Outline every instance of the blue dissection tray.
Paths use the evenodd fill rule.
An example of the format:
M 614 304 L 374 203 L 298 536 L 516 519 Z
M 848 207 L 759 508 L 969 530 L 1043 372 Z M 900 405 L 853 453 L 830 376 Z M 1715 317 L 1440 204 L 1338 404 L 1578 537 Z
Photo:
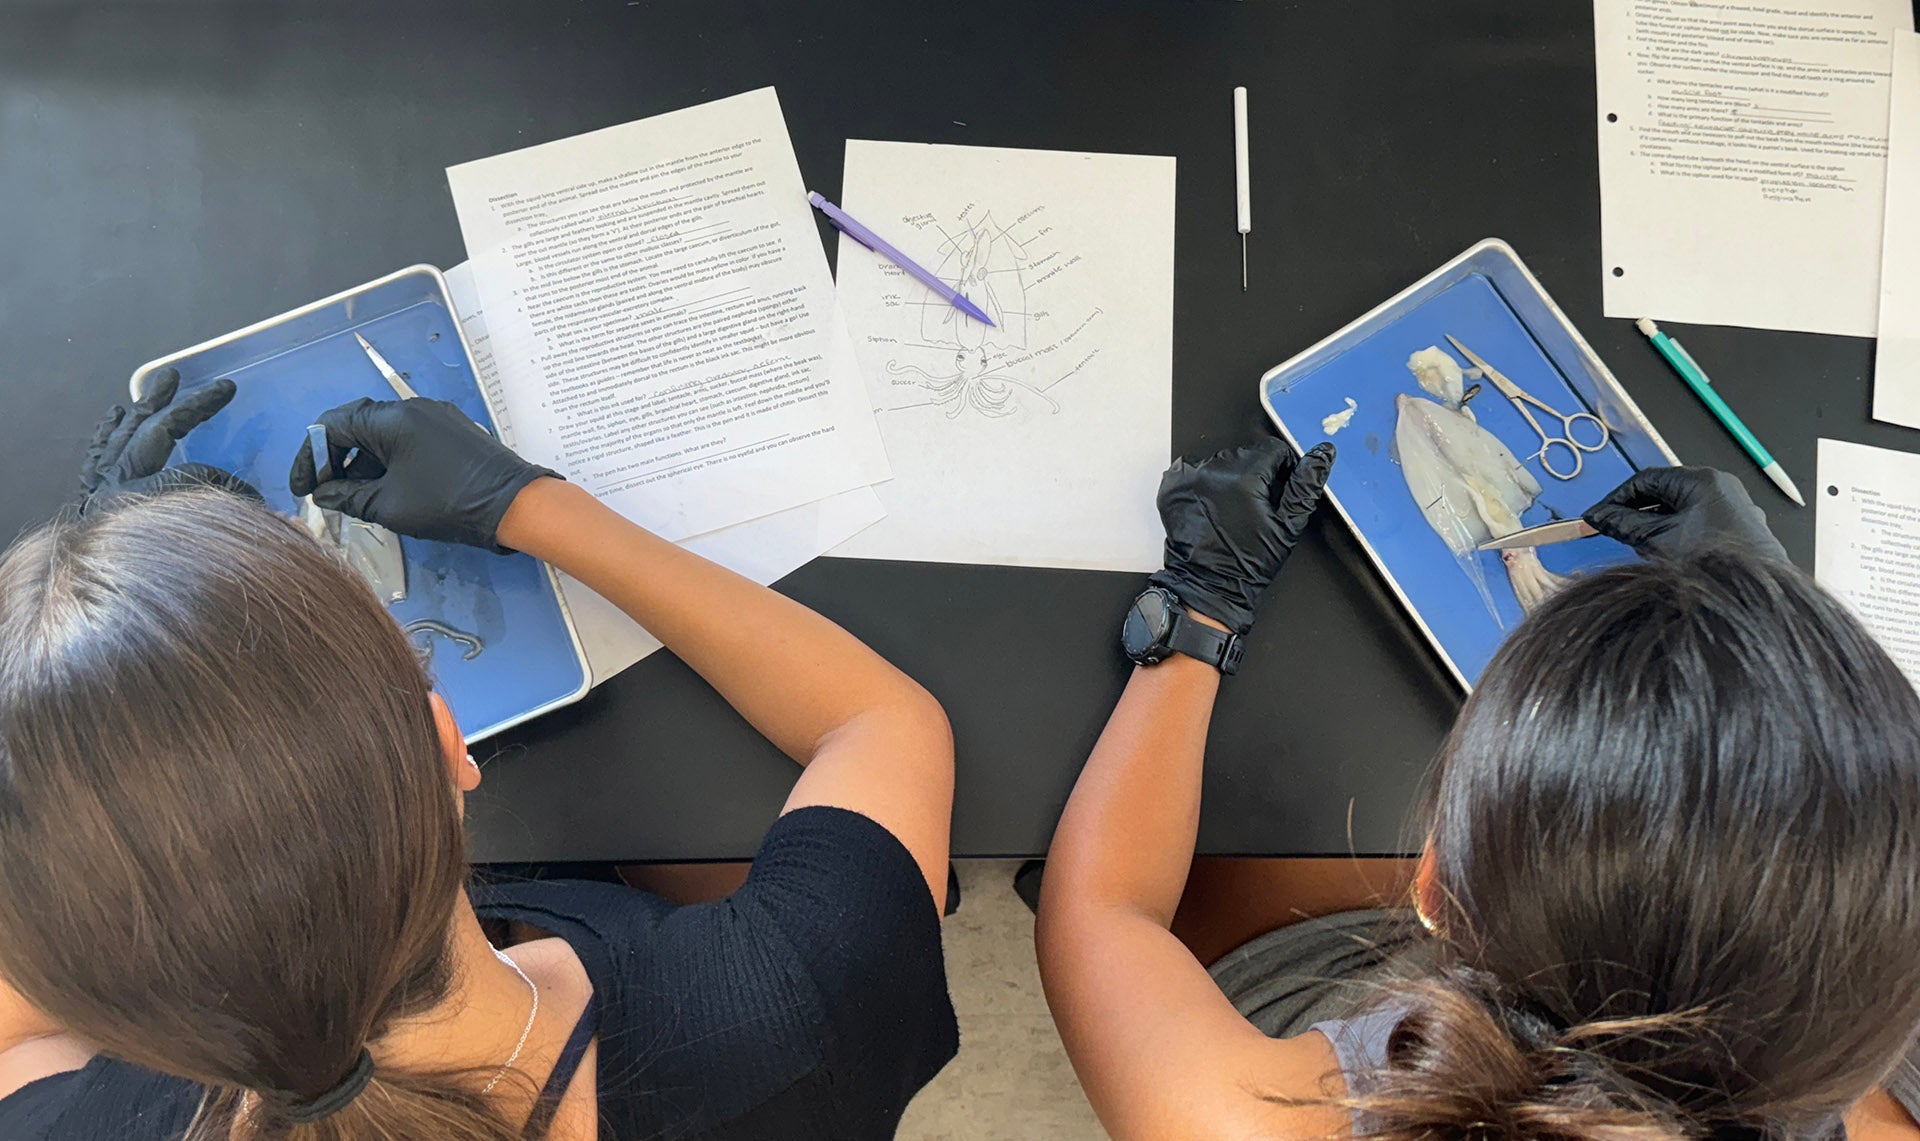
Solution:
M 1496 609 L 1491 613 L 1473 578 L 1427 522 L 1406 483 L 1393 448 L 1398 394 L 1425 395 L 1405 364 L 1411 353 L 1435 345 L 1469 366 L 1445 339 L 1451 333 L 1519 386 L 1564 413 L 1592 411 L 1610 426 L 1609 446 L 1585 456 L 1581 473 L 1567 482 L 1545 474 L 1536 458 L 1540 437 L 1489 381 L 1469 404 L 1478 420 L 1522 460 L 1544 489 L 1521 520 L 1528 525 L 1577 516 L 1639 468 L 1677 463 L 1675 455 L 1510 247 L 1491 239 L 1481 242 L 1399 295 L 1302 354 L 1268 372 L 1260 382 L 1260 400 L 1281 433 L 1303 450 L 1326 438 L 1322 418 L 1358 403 L 1351 422 L 1332 436 L 1340 452 L 1328 486 L 1332 501 L 1457 680 L 1469 690 L 1522 613 L 1497 552 L 1475 555 Z M 1608 539 L 1593 537 L 1538 549 L 1543 565 L 1558 574 L 1574 574 L 1634 558 L 1631 550 Z M 1558 435 L 1558 421 L 1541 422 Z
M 140 366 L 130 383 L 137 399 L 148 376 L 169 366 L 180 370 L 183 391 L 221 377 L 232 377 L 238 389 L 234 402 L 182 442 L 175 459 L 213 464 L 234 472 L 261 490 L 272 508 L 292 516 L 299 511 L 286 483 L 292 459 L 318 413 L 357 397 L 396 398 L 353 337 L 358 331 L 425 397 L 450 401 L 490 430 L 495 425 L 476 382 L 472 361 L 438 269 L 415 266 L 309 306 Z M 403 538 L 409 595 L 389 607 L 399 623 L 431 620 L 478 638 L 483 648 L 469 660 L 467 645 L 420 629 L 411 635 L 417 647 L 431 647 L 430 669 L 468 741 L 475 741 L 585 695 L 591 676 L 551 570 L 528 555 L 499 555 L 459 545 Z

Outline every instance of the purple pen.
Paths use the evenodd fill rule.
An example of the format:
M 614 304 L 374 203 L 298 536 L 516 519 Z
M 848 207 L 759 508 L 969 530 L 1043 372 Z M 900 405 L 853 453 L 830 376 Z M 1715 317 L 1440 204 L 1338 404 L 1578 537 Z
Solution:
M 930 271 L 918 264 L 816 192 L 809 192 L 808 201 L 825 215 L 835 227 L 856 241 L 891 261 L 963 313 L 991 327 L 996 326 L 985 312 Z

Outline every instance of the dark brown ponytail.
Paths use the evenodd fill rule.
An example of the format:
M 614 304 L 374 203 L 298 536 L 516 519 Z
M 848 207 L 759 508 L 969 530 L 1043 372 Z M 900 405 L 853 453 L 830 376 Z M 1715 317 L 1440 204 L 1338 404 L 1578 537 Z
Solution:
M 296 1125 L 287 1113 L 291 1100 L 282 1095 L 266 1098 L 236 1090 L 224 1090 L 208 1097 L 187 1137 L 188 1141 L 226 1141 L 230 1138 L 286 1139 L 292 1141 L 385 1141 L 389 1138 L 445 1138 L 455 1141 L 521 1141 L 522 1132 L 509 1126 L 494 1103 L 478 1093 L 492 1072 L 413 1072 L 377 1069 L 370 1083 L 342 1109 L 310 1122 Z
M 1397 988 L 1395 1001 L 1409 1011 L 1389 1039 L 1387 1070 L 1359 1077 L 1347 1102 L 1369 1118 L 1369 1136 L 1438 1141 L 1449 1139 L 1527 1138 L 1596 1141 L 1659 1141 L 1700 1136 L 1699 1123 L 1636 1086 L 1610 1056 L 1616 1043 L 1630 1040 L 1704 1043 L 1711 1038 L 1700 1012 L 1677 1012 L 1631 1019 L 1601 1020 L 1561 1030 L 1546 1019 L 1515 1008 L 1496 982 L 1469 970 L 1454 970 Z
M 1349 1076 L 1349 1095 L 1371 1135 L 1394 1141 L 1757 1139 L 1814 1141 L 1838 1134 L 1841 1115 L 1908 1055 L 1920 1017 L 1920 698 L 1892 661 L 1845 610 L 1793 567 L 1727 551 L 1610 569 L 1575 582 L 1531 615 L 1490 664 L 1440 756 L 1427 811 L 1434 876 L 1427 902 L 1444 940 L 1442 969 L 1386 998 L 1406 1011 L 1379 1072 Z
M 334 1088 L 397 1019 L 429 1010 L 454 987 L 450 926 L 467 870 L 458 807 L 436 734 L 427 679 L 406 640 L 363 581 L 293 525 L 257 505 L 220 492 L 183 490 L 56 522 L 18 542 L 0 563 L 0 940 L 0 975 L 71 1033 L 116 1057 L 200 1083 L 210 1090 L 191 1136 L 202 1141 L 252 1137 L 312 1141 L 406 1138 L 506 1141 L 519 1133 L 479 1091 L 492 1074 L 416 1073 L 376 1065 L 364 1089 L 337 1112 L 302 1125 L 294 1108 Z

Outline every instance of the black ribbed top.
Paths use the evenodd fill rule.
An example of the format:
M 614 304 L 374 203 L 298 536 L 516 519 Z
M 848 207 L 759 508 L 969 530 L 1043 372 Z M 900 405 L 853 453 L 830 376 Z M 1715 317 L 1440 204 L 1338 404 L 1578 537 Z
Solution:
M 945 981 L 938 916 L 919 868 L 902 844 L 882 827 L 858 813 L 814 806 L 784 816 L 768 831 L 744 888 L 719 903 L 682 907 L 621 885 L 572 881 L 476 886 L 472 897 L 482 919 L 526 922 L 567 940 L 592 979 L 598 1030 L 597 1088 L 602 1139 L 841 1141 L 892 1137 L 906 1102 L 957 1053 L 958 1032 Z M 137 1141 L 180 1138 L 200 1098 L 199 1086 L 111 1059 L 96 1058 L 84 1068 L 33 1082 L 0 1101 L 0 1137 L 13 1141 Z

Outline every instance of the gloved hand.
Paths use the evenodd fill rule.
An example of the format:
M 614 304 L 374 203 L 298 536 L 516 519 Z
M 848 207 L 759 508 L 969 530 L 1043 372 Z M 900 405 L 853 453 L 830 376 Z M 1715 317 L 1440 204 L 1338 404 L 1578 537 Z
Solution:
M 258 490 L 225 470 L 199 463 L 166 466 L 177 443 L 196 427 L 210 419 L 231 401 L 236 391 L 233 380 L 222 378 L 194 389 L 175 404 L 179 383 L 178 371 L 170 368 L 152 377 L 144 396 L 130 407 L 116 403 L 98 425 L 84 455 L 80 477 L 83 494 L 81 513 L 98 504 L 123 495 L 156 493 L 183 487 L 214 487 L 260 499 Z
M 1666 467 L 1641 470 L 1584 513 L 1583 518 L 1602 534 L 1631 546 L 1645 557 L 1678 557 L 1693 549 L 1718 542 L 1739 542 L 1768 557 L 1786 561 L 1787 553 L 1768 528 L 1764 512 L 1754 504 L 1741 482 L 1730 473 L 1706 467 Z
M 1282 439 L 1270 438 L 1221 452 L 1195 466 L 1177 459 L 1162 478 L 1157 504 L 1166 529 L 1165 568 L 1151 576 L 1151 583 L 1171 591 L 1186 606 L 1244 635 L 1251 627 L 1260 598 L 1292 550 L 1323 495 L 1336 450 L 1330 442 L 1319 444 L 1296 462 L 1292 448 Z
M 296 497 L 311 494 L 316 504 L 423 539 L 456 542 L 511 554 L 495 542 L 499 523 L 518 493 L 537 478 L 559 474 L 523 460 L 451 403 L 434 400 L 378 401 L 362 398 L 323 413 L 316 422 L 326 428 L 335 478 L 317 485 L 311 444 L 303 440 L 289 474 L 289 488 Z M 360 449 L 351 463 L 345 462 L 349 450 Z

